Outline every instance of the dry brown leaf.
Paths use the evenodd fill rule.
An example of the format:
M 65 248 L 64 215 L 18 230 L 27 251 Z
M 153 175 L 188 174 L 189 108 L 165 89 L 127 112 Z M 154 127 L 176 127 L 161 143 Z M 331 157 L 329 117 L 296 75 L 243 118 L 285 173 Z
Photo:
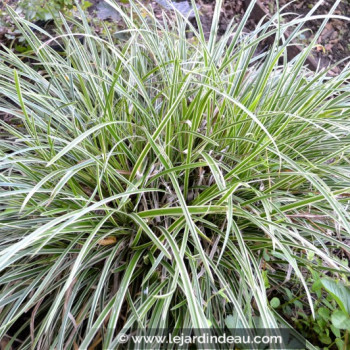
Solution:
M 334 31 L 331 36 L 331 40 L 333 40 L 337 38 L 338 36 L 338 32 L 336 31 Z
M 332 23 L 328 22 L 325 27 L 325 30 L 323 31 L 333 31 L 334 29 Z
M 322 45 L 316 45 L 316 47 L 315 47 L 317 52 L 324 52 L 325 50 L 324 46 Z
M 117 241 L 116 237 L 112 236 L 109 236 L 105 238 L 98 241 L 97 244 L 104 246 L 111 245 L 115 244 Z

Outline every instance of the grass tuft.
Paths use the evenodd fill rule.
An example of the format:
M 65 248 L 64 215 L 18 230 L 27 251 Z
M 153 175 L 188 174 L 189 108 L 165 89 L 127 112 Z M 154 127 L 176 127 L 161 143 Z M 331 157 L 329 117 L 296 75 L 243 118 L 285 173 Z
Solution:
M 165 18 L 160 22 L 149 12 L 146 18 L 138 5 L 132 4 L 132 14 L 126 14 L 113 2 L 107 1 L 123 15 L 127 29 L 116 40 L 111 32 L 104 38 L 93 32 L 82 12 L 80 21 L 60 18 L 61 34 L 43 42 L 33 30 L 34 26 L 9 10 L 14 21 L 33 50 L 19 57 L 4 46 L 0 52 L 0 113 L 9 116 L 9 123 L 0 119 L 0 338 L 10 334 L 12 345 L 21 340 L 19 348 L 62 349 L 78 345 L 82 349 L 100 342 L 104 349 L 117 347 L 121 334 L 132 328 L 221 328 L 228 316 L 234 327 L 275 327 L 292 320 L 280 318 L 268 302 L 274 295 L 284 295 L 286 286 L 297 296 L 305 293 L 312 313 L 314 298 L 310 290 L 309 271 L 327 269 L 335 273 L 349 273 L 350 269 L 339 257 L 339 251 L 349 252 L 350 224 L 348 206 L 350 191 L 349 163 L 350 127 L 349 68 L 333 78 L 328 75 L 329 69 L 312 73 L 304 64 L 312 45 L 291 61 L 287 61 L 286 49 L 298 35 L 304 22 L 311 20 L 315 8 L 303 19 L 282 25 L 278 14 L 248 34 L 242 32 L 253 3 L 238 27 L 231 27 L 218 39 L 217 31 L 221 0 L 217 6 L 208 43 L 199 22 L 197 29 L 178 13 L 171 23 Z M 271 35 L 276 39 L 270 49 L 261 53 L 262 40 Z M 49 44 L 59 39 L 63 52 L 54 51 Z M 286 29 L 293 33 L 285 40 Z M 318 34 L 327 22 L 326 16 Z

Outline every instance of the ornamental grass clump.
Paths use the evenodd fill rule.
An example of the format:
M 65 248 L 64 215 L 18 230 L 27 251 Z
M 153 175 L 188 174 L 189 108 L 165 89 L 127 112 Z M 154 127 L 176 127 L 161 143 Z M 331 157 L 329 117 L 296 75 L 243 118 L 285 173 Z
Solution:
M 79 19 L 69 21 L 62 16 L 59 21 L 61 33 L 55 37 L 19 17 L 9 8 L 11 16 L 32 50 L 20 56 L 3 46 L 0 52 L 0 112 L 4 117 L 0 122 L 0 339 L 9 337 L 11 344 L 23 348 L 51 349 L 86 348 L 99 343 L 104 349 L 117 347 L 122 333 L 145 327 L 154 329 L 221 328 L 226 326 L 245 328 L 286 326 L 292 321 L 269 306 L 272 296 L 283 296 L 286 286 L 297 296 L 302 295 L 312 314 L 314 301 L 308 271 L 327 271 L 338 276 L 350 270 L 340 257 L 348 248 L 350 228 L 348 205 L 349 194 L 350 102 L 348 82 L 350 71 L 347 67 L 337 76 L 330 76 L 331 67 L 315 72 L 308 70 L 305 62 L 330 16 L 313 16 L 320 2 L 304 17 L 285 23 L 282 15 L 276 14 L 248 34 L 243 30 L 253 6 L 252 2 L 238 26 L 231 26 L 218 38 L 218 25 L 222 0 L 218 1 L 207 42 L 195 7 L 196 27 L 178 12 L 171 21 L 164 15 L 160 22 L 148 9 L 132 3 L 130 13 L 125 13 L 114 2 L 108 1 L 122 15 L 126 30 L 98 37 L 81 11 Z M 307 21 L 320 17 L 323 21 L 312 43 L 291 61 L 287 61 L 287 48 L 297 40 Z M 275 40 L 267 50 L 261 50 L 263 40 L 272 36 Z M 54 50 L 51 46 L 58 43 L 62 49 Z

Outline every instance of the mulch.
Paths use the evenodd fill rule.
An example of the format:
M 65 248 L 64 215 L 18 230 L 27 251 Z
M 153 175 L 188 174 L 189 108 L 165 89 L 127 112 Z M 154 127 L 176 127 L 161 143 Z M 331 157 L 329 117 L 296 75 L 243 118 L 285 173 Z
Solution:
M 323 68 L 336 62 L 343 61 L 332 71 L 338 75 L 349 61 L 350 53 L 350 21 L 338 19 L 331 19 L 322 32 L 313 50 L 313 55 Z M 224 33 L 230 22 L 239 23 L 244 13 L 247 0 L 225 0 L 222 9 L 219 24 L 219 35 Z M 280 7 L 286 6 L 283 12 L 287 15 L 283 16 L 285 22 L 304 16 L 313 8 L 318 1 L 316 0 L 298 0 L 294 2 L 286 0 L 280 0 Z M 200 15 L 203 27 L 207 37 L 209 36 L 216 0 L 198 0 L 196 2 L 200 8 Z M 308 45 L 313 39 L 323 20 L 313 20 L 308 22 L 304 25 L 309 29 L 299 36 L 298 41 L 298 45 L 303 46 Z M 8 34 L 13 34 L 14 29 L 8 16 L 0 14 L 0 42 L 8 46 L 11 41 Z M 342 1 L 334 12 L 335 15 L 346 16 L 350 16 L 350 1 Z M 315 15 L 327 15 L 335 1 L 325 0 L 321 6 L 315 11 Z M 275 0 L 258 0 L 270 14 L 276 10 L 275 4 Z M 155 0 L 149 2 L 153 8 L 156 15 L 161 16 L 162 8 Z M 18 6 L 18 0 L 2 0 L 0 4 L 0 12 L 4 7 L 5 2 L 14 7 Z M 94 11 L 98 5 L 102 0 L 89 0 L 93 5 L 89 10 L 90 16 L 94 16 Z M 255 27 L 256 23 L 251 18 L 244 31 L 248 31 Z M 125 6 L 125 0 L 122 0 L 123 6 Z M 2 21 L 7 26 L 1 26 Z
M 349 63 L 350 51 L 350 21 L 335 18 L 329 20 L 317 41 L 312 53 L 316 59 L 320 60 L 321 66 L 327 66 L 334 63 L 342 61 L 334 71 L 339 73 L 344 66 Z M 285 6 L 284 13 L 294 13 L 285 16 L 287 22 L 300 16 L 303 17 L 317 4 L 318 0 L 299 0 L 295 2 L 291 2 L 287 0 L 280 0 L 280 7 Z M 306 22 L 304 26 L 309 29 L 300 36 L 300 43 L 305 46 L 311 42 L 324 20 L 320 19 Z M 333 13 L 333 15 L 350 17 L 350 1 L 341 1 Z M 334 4 L 334 1 L 324 1 L 316 10 L 313 15 L 327 15 Z M 271 14 L 276 10 L 274 1 L 268 1 L 264 0 L 263 3 Z

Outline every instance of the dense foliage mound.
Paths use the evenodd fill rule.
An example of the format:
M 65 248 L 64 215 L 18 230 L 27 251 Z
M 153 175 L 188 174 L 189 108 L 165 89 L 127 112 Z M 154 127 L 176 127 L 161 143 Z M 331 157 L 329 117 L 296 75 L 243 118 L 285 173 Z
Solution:
M 38 39 L 39 28 L 9 12 L 33 51 L 19 57 L 4 46 L 0 52 L 0 111 L 5 118 L 1 119 L 0 158 L 0 337 L 8 336 L 22 348 L 81 348 L 100 343 L 106 348 L 116 348 L 121 333 L 136 327 L 173 328 L 273 327 L 292 321 L 269 306 L 273 296 L 283 299 L 287 289 L 295 298 L 302 297 L 312 314 L 314 301 L 309 274 L 326 270 L 339 278 L 350 271 L 342 257 L 348 249 L 350 226 L 348 203 L 350 188 L 349 168 L 350 126 L 349 68 L 332 78 L 327 71 L 312 72 L 303 64 L 316 40 L 291 62 L 287 61 L 287 48 L 300 32 L 305 21 L 311 19 L 314 8 L 306 18 L 281 25 L 278 14 L 249 34 L 242 32 L 253 3 L 238 27 L 230 27 L 223 37 L 216 37 L 221 1 L 217 2 L 209 41 L 205 41 L 198 14 L 196 28 L 179 14 L 170 22 L 165 16 L 161 22 L 135 4 L 130 15 L 121 11 L 126 27 L 125 31 L 101 37 L 92 32 L 82 12 L 80 20 L 59 19 L 63 35 L 44 41 Z M 269 36 L 275 36 L 274 44 L 264 52 L 261 42 Z M 62 47 L 58 50 L 51 49 L 58 41 Z M 325 15 L 319 34 L 328 21 Z M 292 35 L 286 40 L 287 28 Z

